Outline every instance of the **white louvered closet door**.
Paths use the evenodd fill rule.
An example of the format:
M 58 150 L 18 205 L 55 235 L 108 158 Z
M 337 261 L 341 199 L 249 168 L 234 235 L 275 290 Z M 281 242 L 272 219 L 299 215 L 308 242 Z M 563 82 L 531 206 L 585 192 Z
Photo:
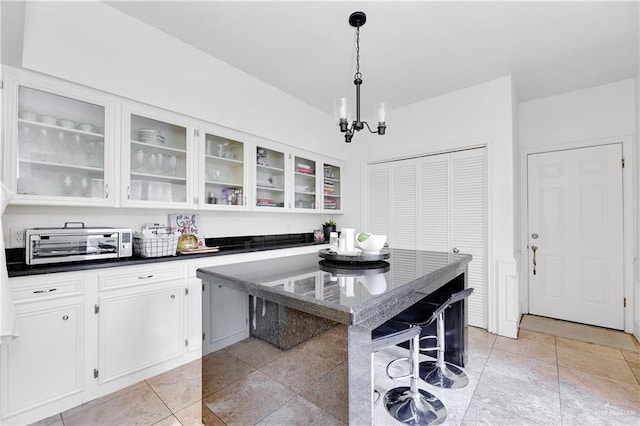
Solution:
M 474 257 L 468 271 L 468 286 L 476 289 L 469 300 L 468 321 L 470 325 L 486 328 L 487 250 L 486 217 L 487 206 L 485 148 L 469 150 L 421 157 L 421 158 L 369 165 L 367 180 L 367 218 L 366 226 L 368 232 L 385 234 L 389 236 L 389 245 L 394 248 L 416 249 L 449 253 L 455 248 Z M 406 269 L 415 259 L 394 258 L 394 266 L 400 264 L 401 268 L 393 268 L 393 273 L 415 276 L 416 271 Z M 439 262 L 437 255 L 424 256 L 418 263 L 428 270 L 429 262 Z
M 487 203 L 485 161 L 485 148 L 451 153 L 451 190 L 450 194 L 451 200 L 451 247 L 459 249 L 460 253 L 468 253 L 474 257 L 468 268 L 468 286 L 474 288 L 474 293 L 470 296 L 468 306 L 468 324 L 486 329 L 487 246 L 486 221 Z
M 472 254 L 473 260 L 469 265 L 468 286 L 474 288 L 474 294 L 470 297 L 468 307 L 468 320 L 470 325 L 486 328 L 486 203 L 485 148 L 429 156 L 420 158 L 419 171 L 419 249 L 432 251 L 447 252 L 457 249 L 462 253 Z

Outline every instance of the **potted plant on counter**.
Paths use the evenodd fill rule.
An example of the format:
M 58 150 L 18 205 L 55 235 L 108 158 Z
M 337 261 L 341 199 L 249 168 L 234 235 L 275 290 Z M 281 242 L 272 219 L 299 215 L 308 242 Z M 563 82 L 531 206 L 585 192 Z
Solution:
M 332 232 L 336 232 L 336 222 L 332 220 L 323 223 L 322 226 L 323 226 L 324 240 L 328 242 L 330 239 L 330 233 Z

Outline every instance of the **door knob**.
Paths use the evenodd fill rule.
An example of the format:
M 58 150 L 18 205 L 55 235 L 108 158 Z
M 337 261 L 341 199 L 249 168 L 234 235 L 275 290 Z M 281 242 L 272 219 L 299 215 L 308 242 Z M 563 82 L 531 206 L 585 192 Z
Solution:
M 459 253 L 459 249 L 456 247 L 454 248 L 453 249 L 453 253 L 459 254 L 457 253 Z

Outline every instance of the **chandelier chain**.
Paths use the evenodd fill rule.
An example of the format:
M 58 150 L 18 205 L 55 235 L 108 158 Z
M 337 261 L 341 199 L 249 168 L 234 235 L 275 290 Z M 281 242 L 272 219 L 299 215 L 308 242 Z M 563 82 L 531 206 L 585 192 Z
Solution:
M 357 79 L 362 77 L 362 75 L 360 71 L 360 48 L 359 44 L 360 38 L 359 39 L 360 31 L 360 27 L 359 25 L 356 29 L 356 72 L 353 79 Z

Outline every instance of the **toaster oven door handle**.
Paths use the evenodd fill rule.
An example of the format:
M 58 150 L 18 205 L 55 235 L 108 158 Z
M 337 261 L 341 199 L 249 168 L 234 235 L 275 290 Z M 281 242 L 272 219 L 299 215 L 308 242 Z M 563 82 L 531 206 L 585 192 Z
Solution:
M 32 292 L 36 294 L 37 294 L 53 292 L 57 290 L 57 288 L 50 288 L 52 289 L 40 290 L 36 290 Z
M 65 229 L 70 228 L 85 228 L 85 223 L 83 222 L 65 222 L 64 227 Z M 72 224 L 81 225 L 79 226 L 71 227 L 67 225 Z

